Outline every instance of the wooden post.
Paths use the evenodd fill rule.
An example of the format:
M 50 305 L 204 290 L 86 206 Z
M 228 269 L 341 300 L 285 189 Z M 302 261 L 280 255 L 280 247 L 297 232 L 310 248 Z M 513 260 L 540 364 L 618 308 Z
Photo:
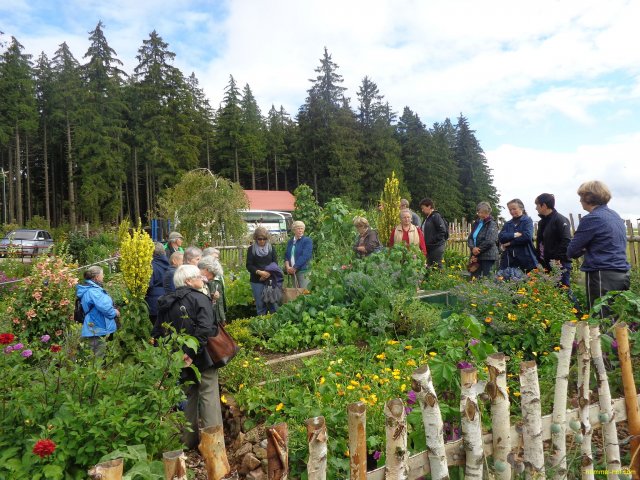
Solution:
M 122 458 L 116 459 L 101 463 L 96 465 L 88 471 L 89 478 L 93 480 L 120 480 L 122 479 L 124 463 Z
M 615 334 L 618 345 L 618 355 L 620 363 L 624 392 L 628 423 L 629 434 L 632 436 L 631 445 L 631 454 L 632 462 L 630 466 L 632 473 L 632 478 L 636 480 L 640 479 L 640 412 L 637 399 L 636 386 L 634 380 L 631 361 L 627 327 L 626 323 L 618 323 L 615 328 Z
M 407 427 L 406 413 L 402 400 L 398 398 L 387 401 L 384 408 L 386 437 L 386 455 L 385 480 L 408 480 L 408 474 Z
M 523 433 L 524 453 L 523 457 L 524 461 L 526 478 L 545 478 L 544 455 L 542 436 L 542 419 L 539 382 L 537 372 L 537 366 L 535 361 L 526 361 L 521 363 L 520 368 L 521 402 L 521 407 L 523 419 Z
M 163 460 L 165 476 L 165 480 L 187 480 L 186 457 L 185 453 L 181 450 L 172 451 L 163 453 Z
M 581 444 L 581 448 L 582 458 L 581 462 L 582 480 L 590 480 L 594 479 L 594 468 L 591 443 L 592 429 L 589 417 L 590 395 L 590 359 L 591 355 L 590 350 L 589 329 L 587 321 L 582 321 L 578 323 L 577 331 L 578 351 L 578 402 L 579 410 L 580 428 L 576 435 L 576 441 Z
M 481 416 L 478 403 L 478 395 L 477 370 L 474 368 L 466 368 L 461 370 L 461 396 L 460 405 L 462 437 L 465 450 L 465 479 L 472 480 L 483 479 L 483 464 L 484 456 L 482 434 Z
M 416 392 L 416 396 L 421 408 L 423 423 L 426 439 L 426 444 L 431 472 L 431 476 L 433 480 L 439 480 L 448 479 L 448 470 L 443 437 L 443 423 L 436 392 L 432 381 L 432 377 L 428 365 L 423 365 L 415 370 L 412 376 L 412 389 Z
M 555 473 L 554 474 L 555 480 L 566 479 L 567 472 L 566 449 L 566 418 L 567 400 L 568 380 L 571 356 L 576 330 L 576 326 L 575 322 L 565 322 L 562 327 L 560 342 L 560 349 L 558 352 L 558 361 L 555 386 L 551 430 L 552 443 L 550 465 Z
M 309 450 L 309 459 L 307 464 L 308 480 L 325 480 L 327 469 L 327 444 L 328 438 L 324 416 L 312 417 L 306 421 L 307 435 Z
M 366 480 L 367 466 L 366 423 L 366 406 L 363 401 L 350 404 L 347 408 L 348 414 L 348 442 L 350 457 L 350 480 Z
M 205 466 L 209 480 L 220 480 L 230 473 L 231 468 L 227 458 L 225 447 L 223 425 L 215 425 L 200 429 L 200 441 L 198 448 L 202 455 L 205 461 Z
M 279 423 L 266 429 L 267 439 L 268 480 L 288 480 L 288 428 L 286 423 Z
M 507 390 L 506 373 L 506 356 L 502 353 L 495 353 L 488 356 L 486 360 L 489 376 L 489 381 L 486 387 L 486 391 L 491 399 L 492 434 L 495 478 L 499 480 L 511 480 L 511 465 L 509 462 L 509 456 L 511 448 L 510 425 L 510 420 L 509 413 L 510 403 Z

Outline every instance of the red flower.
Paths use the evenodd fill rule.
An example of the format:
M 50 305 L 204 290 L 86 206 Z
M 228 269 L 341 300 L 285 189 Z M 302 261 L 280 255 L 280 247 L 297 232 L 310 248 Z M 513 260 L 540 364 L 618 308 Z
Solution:
M 36 442 L 33 448 L 33 453 L 43 458 L 50 455 L 54 453 L 56 445 L 52 440 L 48 439 L 41 439 Z
M 6 345 L 11 343 L 15 340 L 15 335 L 11 333 L 4 333 L 0 334 L 0 344 Z
M 61 351 L 61 346 L 57 344 L 52 344 L 50 348 L 50 351 L 54 353 Z

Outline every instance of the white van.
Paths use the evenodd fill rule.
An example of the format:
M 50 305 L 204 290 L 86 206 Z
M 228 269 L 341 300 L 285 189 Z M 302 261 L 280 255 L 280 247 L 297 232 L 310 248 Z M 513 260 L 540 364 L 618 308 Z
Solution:
M 293 221 L 291 213 L 285 212 L 262 210 L 244 210 L 240 212 L 246 224 L 251 235 L 257 226 L 263 226 L 269 231 L 272 236 L 283 239 L 288 237 L 291 231 Z

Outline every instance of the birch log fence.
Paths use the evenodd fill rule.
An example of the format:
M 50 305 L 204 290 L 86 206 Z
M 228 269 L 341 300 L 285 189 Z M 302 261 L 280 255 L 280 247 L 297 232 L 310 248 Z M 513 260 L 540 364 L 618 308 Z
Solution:
M 467 479 L 497 478 L 509 479 L 521 475 L 528 479 L 604 478 L 611 479 L 638 478 L 638 397 L 631 372 L 627 328 L 624 324 L 615 326 L 625 397 L 612 400 L 600 342 L 600 329 L 584 321 L 564 323 L 561 334 L 552 414 L 542 416 L 537 366 L 534 361 L 523 361 L 519 371 L 522 423 L 511 425 L 505 354 L 491 354 L 486 361 L 488 379 L 478 383 L 477 368 L 461 369 L 461 388 L 460 409 L 462 438 L 445 444 L 438 398 L 428 365 L 419 366 L 412 375 L 412 383 L 422 415 L 427 450 L 410 456 L 407 450 L 407 425 L 405 405 L 399 398 L 389 400 L 384 407 L 386 438 L 386 466 L 367 472 L 366 437 L 366 405 L 360 401 L 348 406 L 348 443 L 350 451 L 350 480 L 416 480 L 429 473 L 433 480 L 449 479 L 449 467 L 463 467 Z M 327 479 L 328 439 L 327 426 L 323 417 L 312 417 L 306 423 L 309 452 L 307 471 L 309 480 Z M 285 480 L 289 478 L 287 424 L 282 423 L 266 428 L 268 471 L 268 480 Z M 221 480 L 233 475 L 221 444 L 223 436 L 220 426 L 201 430 L 204 437 L 199 447 L 204 456 L 209 479 Z M 164 455 L 165 479 L 187 479 L 183 452 L 173 451 Z M 631 466 L 622 466 L 616 424 L 627 419 L 629 426 Z M 122 479 L 122 461 L 113 460 L 96 466 L 89 471 L 91 478 Z M 567 409 L 570 365 L 575 338 L 577 342 L 577 408 Z M 491 431 L 483 434 L 481 420 L 481 397 L 488 398 L 490 405 Z M 602 457 L 595 460 L 591 434 L 597 428 L 601 428 L 603 447 L 597 451 Z M 598 402 L 592 404 L 589 390 L 592 365 L 598 392 Z M 577 449 L 567 450 L 567 437 Z M 607 466 L 598 471 L 593 465 Z

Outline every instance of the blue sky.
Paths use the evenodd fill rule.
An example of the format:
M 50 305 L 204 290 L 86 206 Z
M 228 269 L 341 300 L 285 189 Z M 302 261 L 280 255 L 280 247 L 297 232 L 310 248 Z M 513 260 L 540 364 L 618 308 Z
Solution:
M 515 2 L 511 0 L 453 0 L 446 2 L 431 0 L 268 0 L 201 1 L 181 0 L 66 0 L 15 0 L 0 2 L 0 29 L 8 39 L 13 34 L 35 58 L 42 50 L 50 57 L 64 40 L 80 62 L 88 46 L 88 33 L 102 19 L 106 37 L 129 73 L 136 64 L 135 53 L 154 28 L 176 54 L 175 65 L 187 75 L 194 71 L 214 107 L 219 104 L 231 73 L 242 88 L 248 82 L 265 114 L 273 103 L 294 115 L 304 99 L 325 45 L 339 67 L 354 106 L 362 78 L 369 75 L 397 113 L 408 105 L 427 125 L 464 114 L 484 147 L 502 203 L 519 196 L 534 215 L 533 200 L 541 192 L 555 193 L 561 213 L 582 213 L 575 192 L 581 182 L 593 179 L 605 180 L 613 192 L 612 208 L 635 222 L 640 216 L 640 115 L 640 34 L 640 2 L 621 0 L 539 0 L 535 2 Z

